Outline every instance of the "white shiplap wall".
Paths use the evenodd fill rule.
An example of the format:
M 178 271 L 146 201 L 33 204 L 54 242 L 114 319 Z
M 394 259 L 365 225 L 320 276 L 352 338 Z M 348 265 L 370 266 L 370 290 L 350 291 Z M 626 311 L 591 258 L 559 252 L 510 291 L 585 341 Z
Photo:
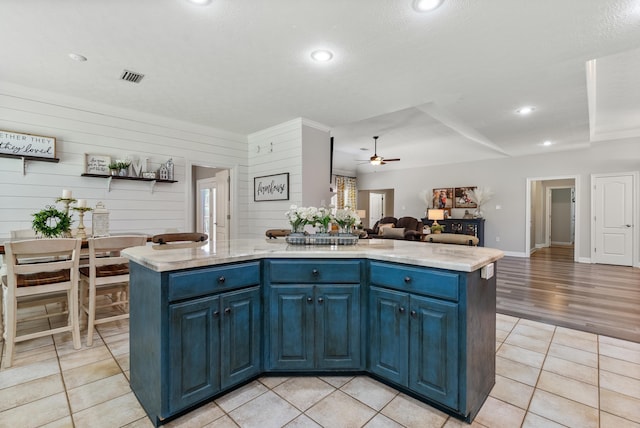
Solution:
M 276 228 L 290 228 L 284 214 L 292 204 L 302 205 L 302 119 L 295 119 L 285 123 L 248 135 L 248 157 L 249 161 L 248 178 L 248 204 L 249 208 L 248 213 L 246 237 L 257 237 L 264 236 L 265 230 Z M 253 197 L 254 185 L 253 181 L 254 177 L 277 174 L 289 172 L 289 201 L 269 201 L 255 202 Z
M 329 186 L 329 161 L 330 157 L 329 130 L 326 126 L 303 118 L 298 118 L 279 125 L 248 135 L 249 155 L 249 172 L 248 227 L 245 235 L 252 237 L 263 237 L 266 229 L 282 228 L 286 229 L 290 226 L 284 215 L 291 205 L 318 205 L 320 200 L 325 200 L 328 205 L 330 201 Z M 254 202 L 253 194 L 254 188 L 253 177 L 285 173 L 289 172 L 289 201 L 270 201 Z
M 31 225 L 31 214 L 55 202 L 64 189 L 72 189 L 74 197 L 87 199 L 89 206 L 95 206 L 96 202 L 103 201 L 110 212 L 111 232 L 138 232 L 152 234 L 171 229 L 182 231 L 193 228 L 189 195 L 191 190 L 191 165 L 230 168 L 235 176 L 232 180 L 232 195 L 236 198 L 231 210 L 236 214 L 235 230 L 246 229 L 247 195 L 247 140 L 246 136 L 217 129 L 94 103 L 3 83 L 0 87 L 0 130 L 37 134 L 56 138 L 58 163 L 28 161 L 26 175 L 22 174 L 21 160 L 0 157 L 0 240 L 9 237 L 12 229 L 29 229 Z M 158 183 L 151 194 L 149 182 L 114 180 L 109 193 L 106 179 L 83 177 L 85 153 L 109 155 L 117 159 L 129 155 L 149 159 L 150 169 L 157 169 L 161 163 L 173 158 L 177 183 L 170 184 Z M 91 227 L 90 214 L 85 217 L 85 226 Z

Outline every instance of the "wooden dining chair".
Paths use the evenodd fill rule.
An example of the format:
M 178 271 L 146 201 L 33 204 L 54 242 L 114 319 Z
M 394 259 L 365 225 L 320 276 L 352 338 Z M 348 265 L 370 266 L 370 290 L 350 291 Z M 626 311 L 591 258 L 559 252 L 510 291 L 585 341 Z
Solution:
M 80 268 L 80 308 L 81 322 L 87 321 L 87 346 L 92 346 L 95 325 L 101 324 L 129 317 L 128 306 L 129 268 L 128 259 L 120 254 L 121 250 L 131 247 L 146 245 L 147 237 L 142 235 L 122 235 L 88 239 L 89 253 L 89 265 Z M 98 310 L 104 310 L 99 315 Z M 97 296 L 101 296 L 100 301 Z
M 158 249 L 166 249 L 185 248 L 198 247 L 207 243 L 208 235 L 204 233 L 199 233 L 167 233 L 154 235 L 151 240 L 155 245 L 151 248 Z
M 78 313 L 78 264 L 81 245 L 81 240 L 69 238 L 57 238 L 55 239 L 37 239 L 9 242 L 5 243 L 7 274 L 2 277 L 2 283 L 5 313 L 5 357 L 3 361 L 4 367 L 10 367 L 13 363 L 15 343 L 68 331 L 72 333 L 74 349 L 81 348 Z M 49 329 L 34 331 L 30 329 L 24 333 L 18 333 L 18 322 L 47 318 L 49 323 Z M 18 309 L 47 305 L 45 312 L 32 313 L 19 317 Z M 66 315 L 66 325 L 55 327 L 56 321 L 50 318 L 62 315 Z M 55 302 L 60 305 L 48 305 Z M 55 312 L 54 307 L 61 308 Z

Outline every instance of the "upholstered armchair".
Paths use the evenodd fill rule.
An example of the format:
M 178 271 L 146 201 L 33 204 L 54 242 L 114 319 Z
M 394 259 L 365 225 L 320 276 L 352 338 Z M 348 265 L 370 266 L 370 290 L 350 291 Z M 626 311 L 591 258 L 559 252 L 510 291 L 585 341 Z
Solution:
M 365 228 L 369 238 L 381 238 L 380 229 L 380 225 L 386 225 L 391 224 L 395 227 L 397 220 L 395 217 L 384 217 L 378 221 L 374 224 L 373 228 Z

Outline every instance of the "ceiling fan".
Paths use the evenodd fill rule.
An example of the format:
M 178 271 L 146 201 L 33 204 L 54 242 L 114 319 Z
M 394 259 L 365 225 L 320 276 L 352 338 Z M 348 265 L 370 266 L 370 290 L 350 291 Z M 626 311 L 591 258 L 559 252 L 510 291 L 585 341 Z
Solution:
M 377 142 L 378 136 L 373 136 L 374 142 L 374 155 L 369 158 L 368 162 L 372 165 L 383 165 L 387 163 L 387 162 L 400 161 L 400 158 L 387 159 L 381 156 L 377 155 Z

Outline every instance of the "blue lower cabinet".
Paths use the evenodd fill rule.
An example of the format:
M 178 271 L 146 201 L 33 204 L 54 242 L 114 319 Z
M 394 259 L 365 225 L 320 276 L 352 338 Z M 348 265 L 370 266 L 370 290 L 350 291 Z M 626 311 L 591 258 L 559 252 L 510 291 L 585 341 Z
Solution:
M 402 292 L 378 288 L 371 286 L 369 294 L 369 370 L 374 373 L 384 378 L 404 386 L 408 386 L 409 362 L 409 318 L 407 314 L 409 306 L 409 294 Z
M 169 331 L 170 354 L 169 391 L 169 404 L 171 412 L 178 411 L 202 400 L 214 394 L 220 390 L 220 379 L 218 370 L 220 358 L 220 328 L 219 297 L 215 296 L 172 305 L 169 309 L 170 326 Z
M 458 371 L 459 367 L 458 356 L 458 304 L 424 297 L 410 295 L 410 335 L 409 388 L 415 392 L 453 409 L 458 408 Z
M 403 292 L 371 286 L 369 297 L 369 368 L 371 372 L 446 406 L 456 409 L 458 404 L 458 304 L 419 296 Z
M 260 295 L 259 286 L 251 288 L 169 305 L 169 340 L 170 366 L 169 383 L 169 413 L 174 413 L 199 402 L 229 387 L 242 382 L 260 373 Z
M 269 368 L 273 370 L 361 369 L 360 346 L 360 285 L 270 285 L 268 290 L 269 300 L 269 313 L 267 319 L 269 326 L 269 347 L 268 354 Z

